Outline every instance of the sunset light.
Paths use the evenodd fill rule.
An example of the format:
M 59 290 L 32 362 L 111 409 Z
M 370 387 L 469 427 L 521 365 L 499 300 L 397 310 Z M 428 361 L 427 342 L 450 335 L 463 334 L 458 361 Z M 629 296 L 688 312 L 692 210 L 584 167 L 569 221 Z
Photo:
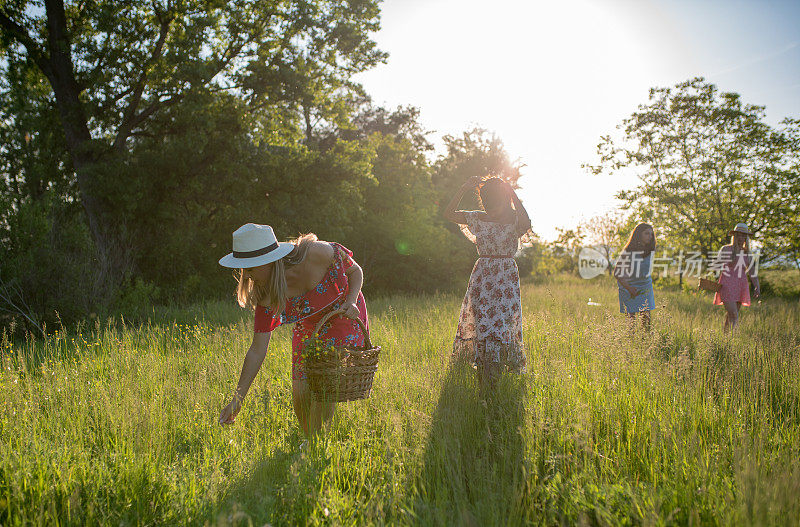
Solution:
M 800 31 L 783 12 L 800 13 L 800 7 L 789 2 L 731 4 L 727 2 L 592 0 L 536 1 L 496 0 L 490 3 L 467 0 L 385 0 L 383 28 L 376 39 L 390 55 L 388 63 L 358 76 L 377 103 L 415 105 L 421 108 L 422 122 L 434 131 L 432 140 L 479 125 L 499 135 L 510 153 L 524 164 L 521 194 L 533 217 L 536 231 L 545 238 L 554 238 L 556 227 L 573 227 L 577 221 L 606 211 L 616 204 L 613 194 L 636 183 L 635 173 L 611 178 L 588 176 L 579 166 L 593 161 L 600 136 L 612 133 L 619 122 L 647 100 L 650 87 L 668 86 L 701 74 L 722 89 L 740 92 L 748 103 L 767 105 L 767 114 L 774 123 L 787 116 L 800 114 Z
M 15 0 L 0 2 L 0 525 L 416 526 L 437 527 L 798 525 L 800 502 L 800 0 Z

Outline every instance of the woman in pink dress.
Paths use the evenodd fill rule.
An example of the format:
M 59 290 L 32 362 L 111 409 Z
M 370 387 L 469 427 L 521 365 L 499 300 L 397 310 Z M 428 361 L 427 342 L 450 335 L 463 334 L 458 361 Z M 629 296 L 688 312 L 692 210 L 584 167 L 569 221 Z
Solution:
M 292 372 L 293 406 L 302 431 L 309 436 L 322 428 L 331 418 L 335 410 L 335 403 L 313 401 L 302 364 L 302 352 L 305 342 L 323 316 L 332 312 L 340 312 L 342 316 L 334 316 L 320 331 L 320 337 L 337 346 L 363 346 L 365 335 L 355 318 L 360 318 L 368 332 L 368 320 L 365 300 L 361 290 L 364 276 L 361 267 L 353 261 L 351 252 L 339 244 L 319 241 L 315 235 L 308 234 L 290 242 L 277 242 L 271 227 L 267 225 L 246 224 L 233 233 L 233 252 L 219 260 L 222 266 L 241 269 L 236 297 L 240 306 L 254 309 L 254 339 L 246 355 L 238 383 L 231 402 L 221 411 L 220 424 L 232 424 L 265 357 L 272 331 L 280 325 L 294 323 L 292 343 Z
M 518 248 L 519 238 L 529 231 L 531 224 L 527 212 L 509 184 L 498 178 L 491 178 L 482 182 L 481 177 L 473 177 L 464 184 L 452 199 L 444 212 L 445 218 L 459 224 L 466 237 L 476 244 L 479 256 L 474 266 L 462 305 L 453 350 L 454 357 L 467 359 L 477 368 L 481 385 L 492 387 L 503 368 L 518 372 L 525 372 L 526 359 L 523 347 L 521 302 L 518 268 L 513 257 Z M 483 211 L 455 210 L 465 192 L 478 186 Z
M 749 306 L 751 301 L 748 278 L 753 284 L 755 297 L 760 296 L 760 287 L 758 278 L 753 271 L 753 263 L 750 253 L 748 239 L 752 234 L 745 223 L 740 223 L 728 233 L 731 237 L 731 243 L 721 248 L 712 264 L 711 268 L 720 272 L 718 281 L 720 288 L 714 298 L 714 305 L 724 305 L 726 312 L 723 328 L 725 332 L 733 332 L 738 322 L 739 311 L 742 305 Z

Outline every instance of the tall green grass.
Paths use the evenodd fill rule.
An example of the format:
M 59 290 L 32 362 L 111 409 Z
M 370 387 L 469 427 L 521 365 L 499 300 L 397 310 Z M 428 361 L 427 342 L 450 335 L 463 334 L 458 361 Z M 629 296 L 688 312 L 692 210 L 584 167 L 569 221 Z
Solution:
M 503 376 L 495 392 L 481 395 L 472 369 L 447 361 L 461 299 L 455 295 L 375 298 L 370 303 L 373 340 L 384 348 L 371 399 L 340 405 L 330 432 L 304 447 L 291 407 L 290 331 L 284 327 L 274 333 L 270 351 L 235 426 L 222 428 L 216 420 L 233 387 L 253 331 L 249 315 L 223 303 L 161 313 L 150 322 L 133 324 L 118 320 L 22 342 L 0 341 L 0 525 L 106 524 L 332 525 L 397 524 L 519 525 L 524 524 L 798 524 L 800 509 L 800 306 L 775 299 L 743 309 L 738 333 L 731 339 L 721 333 L 723 311 L 710 305 L 710 297 L 658 291 L 653 334 L 631 333 L 627 322 L 617 311 L 616 289 L 608 282 L 559 278 L 522 287 L 529 374 Z

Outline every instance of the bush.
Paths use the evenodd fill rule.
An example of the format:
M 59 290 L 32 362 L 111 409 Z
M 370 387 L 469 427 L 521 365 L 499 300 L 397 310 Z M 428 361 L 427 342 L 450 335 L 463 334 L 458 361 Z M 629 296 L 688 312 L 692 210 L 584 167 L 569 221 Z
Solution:
M 759 273 L 759 279 L 762 295 L 780 297 L 789 300 L 796 300 L 800 299 L 800 270 L 794 269 L 762 269 Z
M 0 277 L 5 285 L 13 289 L 17 297 L 16 308 L 5 302 L 1 307 L 7 313 L 3 325 L 9 325 L 12 318 L 20 322 L 25 322 L 19 311 L 22 305 L 26 306 L 32 318 L 41 326 L 72 322 L 85 317 L 87 313 L 102 311 L 96 295 L 97 269 L 91 238 L 77 207 L 62 203 L 45 196 L 42 200 L 21 203 L 19 207 L 8 215 L 7 229 L 2 234 L 4 241 L 0 254 Z M 20 329 L 34 329 L 29 322 Z

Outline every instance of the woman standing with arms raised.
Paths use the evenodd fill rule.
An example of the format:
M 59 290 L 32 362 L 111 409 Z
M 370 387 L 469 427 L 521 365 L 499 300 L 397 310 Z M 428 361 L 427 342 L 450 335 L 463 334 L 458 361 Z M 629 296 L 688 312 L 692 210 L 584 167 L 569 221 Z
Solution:
M 465 236 L 477 246 L 479 257 L 473 268 L 462 304 L 453 350 L 454 357 L 467 359 L 477 368 L 481 385 L 492 387 L 503 368 L 518 372 L 525 372 L 526 359 L 523 347 L 521 300 L 518 268 L 513 258 L 518 248 L 520 237 L 530 230 L 531 224 L 527 212 L 509 184 L 498 178 L 491 178 L 484 181 L 479 177 L 473 177 L 466 182 L 453 197 L 444 212 L 444 218 L 459 224 Z M 473 211 L 455 210 L 464 194 L 474 188 L 479 188 L 479 199 L 484 210 Z
M 277 242 L 271 226 L 248 223 L 233 233 L 233 252 L 222 258 L 219 263 L 226 267 L 239 269 L 237 299 L 240 306 L 254 309 L 254 334 L 252 343 L 246 354 L 238 384 L 231 402 L 221 411 L 220 424 L 231 424 L 240 410 L 244 399 L 266 355 L 272 330 L 283 324 L 294 323 L 292 343 L 292 371 L 293 405 L 301 429 L 306 436 L 312 435 L 330 420 L 335 410 L 335 403 L 325 403 L 313 400 L 303 368 L 301 353 L 306 339 L 312 335 L 316 325 L 326 313 L 340 311 L 343 316 L 335 317 L 320 330 L 319 336 L 337 346 L 360 346 L 364 344 L 364 333 L 355 318 L 360 318 L 368 330 L 368 320 L 365 300 L 361 292 L 363 273 L 361 267 L 353 261 L 351 252 L 339 244 L 319 241 L 315 235 L 308 234 L 290 242 Z

